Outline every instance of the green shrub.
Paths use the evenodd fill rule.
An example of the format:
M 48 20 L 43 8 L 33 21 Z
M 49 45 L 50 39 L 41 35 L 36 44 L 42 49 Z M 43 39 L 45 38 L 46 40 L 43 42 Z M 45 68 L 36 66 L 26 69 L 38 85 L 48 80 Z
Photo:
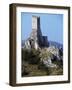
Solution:
M 52 52 L 51 54 L 48 50 L 47 52 L 47 49 L 42 49 L 41 53 L 40 54 L 40 59 L 42 60 L 46 60 L 50 57 L 52 57 Z
M 29 50 L 27 49 L 22 49 L 22 61 L 28 61 L 29 54 Z
M 30 50 L 26 49 L 22 49 L 22 60 L 25 61 L 29 62 L 31 64 L 35 64 L 39 63 L 40 59 L 39 54 L 40 53 L 39 50 L 32 49 Z

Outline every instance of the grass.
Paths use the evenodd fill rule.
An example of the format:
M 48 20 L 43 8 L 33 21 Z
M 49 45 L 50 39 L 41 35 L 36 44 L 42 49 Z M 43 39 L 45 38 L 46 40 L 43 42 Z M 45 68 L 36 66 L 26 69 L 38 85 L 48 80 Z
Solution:
M 25 72 L 28 72 L 28 74 L 24 73 L 22 74 L 22 76 L 43 76 L 46 75 L 47 73 L 45 70 L 38 69 L 38 65 L 37 64 L 36 65 L 34 64 L 34 65 L 33 64 L 28 64 L 26 67 L 24 67 L 25 68 Z M 24 71 L 23 71 L 24 72 Z
M 63 73 L 63 69 L 59 67 L 55 68 L 57 67 L 53 68 L 47 68 L 44 66 L 43 66 L 39 68 L 39 65 L 35 64 L 37 65 L 33 64 L 35 65 L 31 64 L 27 64 L 26 68 L 25 66 L 24 68 L 25 68 L 23 72 L 25 73 L 22 73 L 22 77 L 27 76 L 40 76 L 53 75 L 62 75 Z

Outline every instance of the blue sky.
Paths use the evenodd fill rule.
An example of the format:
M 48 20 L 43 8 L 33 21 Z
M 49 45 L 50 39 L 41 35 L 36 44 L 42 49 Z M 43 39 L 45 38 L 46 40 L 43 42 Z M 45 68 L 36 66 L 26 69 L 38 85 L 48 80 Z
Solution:
M 26 40 L 29 36 L 32 30 L 32 15 L 39 16 L 40 18 L 40 25 L 42 33 L 43 37 L 44 35 L 47 36 L 49 41 L 53 41 L 63 44 L 63 14 L 52 14 L 44 13 L 46 14 L 42 13 L 32 13 L 22 12 L 21 15 L 21 38 L 22 40 Z

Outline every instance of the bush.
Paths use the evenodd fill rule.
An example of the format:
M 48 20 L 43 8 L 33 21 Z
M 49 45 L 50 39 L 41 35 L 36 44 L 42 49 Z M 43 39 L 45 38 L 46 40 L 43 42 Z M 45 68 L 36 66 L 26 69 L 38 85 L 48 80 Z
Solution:
M 47 51 L 47 49 L 43 49 L 40 54 L 40 59 L 43 60 L 47 60 L 50 56 L 52 59 L 52 55 L 53 56 L 51 52 Z
M 21 73 L 22 76 L 29 75 L 30 72 L 28 71 L 26 67 L 25 66 L 23 70 L 22 68 L 22 75 Z
M 29 50 L 27 49 L 22 49 L 22 61 L 28 61 L 29 54 Z
M 29 62 L 31 64 L 35 64 L 39 63 L 40 59 L 39 54 L 40 53 L 39 50 L 32 49 L 30 50 L 26 49 L 22 49 L 22 60 L 25 61 Z

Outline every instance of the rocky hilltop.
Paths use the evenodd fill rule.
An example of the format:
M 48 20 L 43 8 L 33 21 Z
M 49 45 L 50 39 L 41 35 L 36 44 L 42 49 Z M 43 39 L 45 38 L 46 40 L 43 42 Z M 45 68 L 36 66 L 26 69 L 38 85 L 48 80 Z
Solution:
M 43 57 L 43 63 L 48 67 L 55 67 L 57 66 L 52 63 L 52 62 L 57 60 L 62 62 L 63 60 L 63 49 L 60 45 L 60 48 L 56 47 L 56 44 L 55 46 L 53 45 L 50 46 L 50 45 L 47 47 L 39 47 L 38 43 L 36 41 L 35 43 L 36 47 L 35 45 L 36 48 L 32 47 L 29 43 L 28 40 L 29 42 L 29 39 L 24 42 L 23 43 L 24 46 L 21 48 L 25 49 L 29 49 L 27 50 L 34 49 L 35 49 L 39 51 L 40 53 L 40 55 L 43 54 L 42 56 L 41 57 L 42 60 L 42 57 Z M 44 57 L 43 56 L 44 56 L 45 53 L 46 54 L 48 55 Z M 34 44 L 33 43 L 33 45 L 34 45 Z

